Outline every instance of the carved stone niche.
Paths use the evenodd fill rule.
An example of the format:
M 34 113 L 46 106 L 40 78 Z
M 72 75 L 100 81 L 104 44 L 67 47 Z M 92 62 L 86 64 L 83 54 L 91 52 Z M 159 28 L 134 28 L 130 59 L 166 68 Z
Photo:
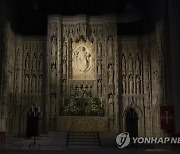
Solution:
M 69 92 L 71 97 L 79 98 L 86 97 L 85 95 L 88 93 L 92 93 L 90 94 L 94 95 L 94 89 L 95 81 L 91 80 L 90 82 L 90 80 L 86 81 L 72 80 L 70 80 L 70 92 Z
M 95 53 L 93 45 L 89 40 L 86 40 L 86 43 L 85 41 L 81 41 L 77 43 L 73 42 L 72 45 L 72 67 L 71 65 L 72 71 L 72 79 L 75 80 L 95 80 Z

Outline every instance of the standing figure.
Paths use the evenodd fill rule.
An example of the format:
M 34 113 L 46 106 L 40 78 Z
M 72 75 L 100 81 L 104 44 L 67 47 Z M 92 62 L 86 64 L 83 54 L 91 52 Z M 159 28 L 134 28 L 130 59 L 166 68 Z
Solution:
M 44 56 L 40 55 L 39 60 L 39 70 L 42 70 L 43 68 L 43 57 Z
M 122 73 L 125 74 L 126 70 L 126 62 L 124 54 L 122 57 Z
M 91 57 L 90 53 L 89 53 L 85 50 L 88 50 L 84 47 L 82 46 L 78 48 L 77 51 L 76 55 L 75 64 L 79 71 L 84 72 L 85 72 L 89 69 L 90 65 L 90 57 Z
M 24 92 L 27 93 L 29 92 L 29 76 L 27 75 L 25 75 L 25 79 L 24 83 L 25 81 L 24 86 Z
M 35 52 L 33 55 L 32 64 L 32 69 L 36 69 L 37 61 Z
M 101 74 L 101 63 L 102 62 L 98 61 L 97 72 L 99 74 Z
M 112 83 L 114 79 L 114 75 L 113 68 L 112 64 L 109 64 L 108 71 L 108 82 L 111 83 Z
M 126 92 L 126 78 L 123 74 L 122 79 L 122 87 L 123 89 L 122 90 L 124 95 Z
M 111 38 L 109 38 L 108 45 L 109 48 L 108 51 L 109 58 L 112 58 L 113 52 L 113 40 L 112 42 Z
M 140 73 L 141 67 L 141 63 L 140 62 L 139 55 L 135 62 L 135 71 L 136 75 L 140 75 L 141 71 Z
M 134 90 L 133 76 L 129 76 L 129 94 L 133 94 Z
M 36 91 L 36 75 L 33 75 L 32 78 L 31 83 L 32 81 L 31 85 L 31 89 L 32 93 L 35 93 Z
M 51 55 L 54 55 L 52 56 L 56 55 L 57 41 L 57 39 L 54 34 L 51 38 Z
M 141 81 L 140 76 L 136 76 L 136 94 L 140 94 L 141 92 Z
M 109 109 L 109 116 L 112 118 L 114 114 L 114 98 L 113 94 L 110 94 L 109 97 L 108 101 Z
M 29 58 L 29 54 L 27 53 L 25 60 L 25 68 L 29 68 L 30 59 Z
M 98 95 L 101 95 L 102 90 L 101 86 L 102 88 L 101 83 L 101 79 L 99 79 L 98 82 Z

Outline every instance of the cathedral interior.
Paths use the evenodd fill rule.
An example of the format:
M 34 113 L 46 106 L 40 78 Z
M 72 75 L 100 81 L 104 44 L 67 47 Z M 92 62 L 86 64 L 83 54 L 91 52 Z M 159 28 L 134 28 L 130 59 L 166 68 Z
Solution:
M 0 59 L 0 130 L 0 146 L 4 143 L 7 138 L 16 137 L 30 137 L 34 135 L 45 134 L 49 132 L 122 132 L 130 132 L 132 136 L 165 136 L 175 134 L 180 134 L 180 122 L 179 118 L 180 102 L 180 31 L 180 2 L 176 0 L 73 0 L 25 0 L 2 0 L 0 3 Z M 162 120 L 160 112 L 161 106 L 170 106 L 174 108 L 174 128 L 172 132 L 162 128 L 161 123 Z

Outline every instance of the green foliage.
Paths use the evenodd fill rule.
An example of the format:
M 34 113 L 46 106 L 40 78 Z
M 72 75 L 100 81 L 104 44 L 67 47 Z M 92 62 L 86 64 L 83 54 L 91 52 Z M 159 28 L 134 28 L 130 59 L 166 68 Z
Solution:
M 99 98 L 95 98 L 93 97 L 91 92 L 89 91 L 85 91 L 87 92 L 83 92 L 82 98 L 72 98 L 68 99 L 67 103 L 66 104 L 63 109 L 63 115 L 70 116 L 103 116 L 104 114 L 104 110 L 102 106 L 101 107 L 101 102 Z
M 65 106 L 63 111 L 64 115 L 70 116 L 77 115 L 79 111 L 79 109 L 77 105 L 77 103 L 75 99 L 72 98 L 70 99 L 69 100 L 66 106 Z
M 103 116 L 103 108 L 101 107 L 101 103 L 99 99 L 97 98 L 89 98 L 87 102 L 87 104 L 85 110 L 85 114 L 88 116 Z

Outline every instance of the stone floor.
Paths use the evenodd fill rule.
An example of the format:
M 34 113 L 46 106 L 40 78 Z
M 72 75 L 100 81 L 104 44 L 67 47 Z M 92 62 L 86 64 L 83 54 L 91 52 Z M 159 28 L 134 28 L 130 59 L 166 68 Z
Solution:
M 39 150 L 34 151 L 20 150 L 2 150 L 1 149 L 0 154 L 33 154 L 31 153 L 36 154 L 137 154 L 135 153 L 140 154 L 147 154 L 145 153 L 150 154 L 148 153 L 156 154 L 160 154 L 158 153 L 165 154 L 179 154 L 180 151 L 153 151 L 137 150 L 52 150 L 54 151 L 50 150 L 43 150 L 37 151 Z
M 113 133 L 99 133 L 100 144 L 99 148 L 90 146 L 90 148 L 86 147 L 86 148 L 80 146 L 71 148 L 69 149 L 67 145 L 67 139 L 68 133 L 66 132 L 51 132 L 45 135 L 44 134 L 37 137 L 37 143 L 41 144 L 40 148 L 35 147 L 35 150 L 31 150 L 34 148 L 29 149 L 29 145 L 33 142 L 33 137 L 32 139 L 14 138 L 8 139 L 7 145 L 2 149 L 0 149 L 0 154 L 26 154 L 30 153 L 39 154 L 43 153 L 44 154 L 61 154 L 59 153 L 66 154 L 77 154 L 85 153 L 88 154 L 102 154 L 100 153 L 107 154 L 131 153 L 139 153 L 137 154 L 146 153 L 176 153 L 180 154 L 180 146 L 176 146 L 164 145 L 162 146 L 158 145 L 151 145 L 131 146 L 131 145 L 123 149 L 118 149 L 115 141 L 117 134 Z

